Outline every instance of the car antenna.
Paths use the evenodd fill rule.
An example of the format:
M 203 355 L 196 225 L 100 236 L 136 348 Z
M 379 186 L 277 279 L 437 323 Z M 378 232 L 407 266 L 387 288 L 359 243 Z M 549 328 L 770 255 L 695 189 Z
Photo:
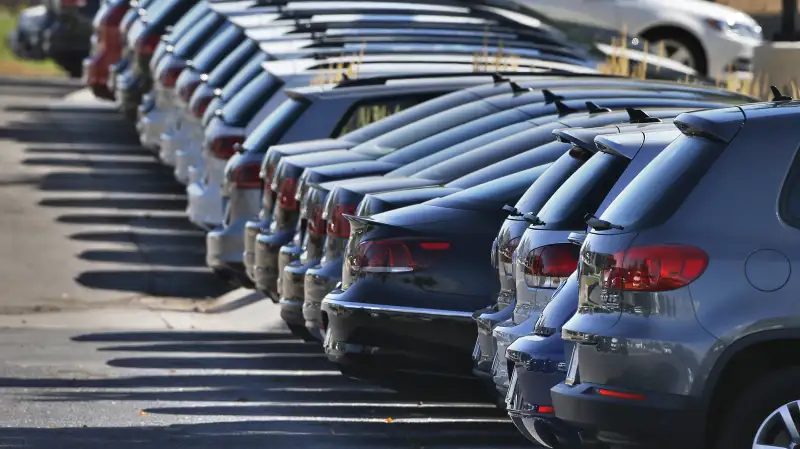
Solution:
M 628 114 L 630 123 L 659 123 L 663 121 L 658 118 L 650 116 L 645 111 L 638 109 L 629 107 L 625 109 Z
M 556 100 L 554 103 L 560 118 L 561 117 L 574 113 L 579 111 L 578 110 L 570 107 L 562 102 L 561 100 Z
M 537 226 L 545 225 L 545 223 L 541 220 L 532 212 L 529 212 L 523 215 L 523 219 L 527 222 L 532 225 Z
M 519 216 L 523 215 L 516 207 L 508 205 L 504 205 L 502 209 L 503 210 L 508 212 L 510 217 L 511 216 Z
M 556 102 L 557 101 L 562 101 L 566 99 L 562 96 L 554 94 L 553 92 L 547 89 L 542 89 L 541 91 L 544 98 L 545 105 L 546 104 L 551 104 Z
M 611 109 L 609 108 L 599 106 L 593 102 L 589 101 L 585 103 L 590 113 L 594 114 L 597 113 L 606 113 L 611 112 Z
M 491 74 L 494 83 L 497 84 L 505 83 L 510 81 L 510 79 L 506 78 L 495 72 Z
M 793 99 L 792 97 L 787 95 L 783 95 L 780 91 L 776 86 L 772 85 L 770 88 L 774 96 L 772 100 L 774 102 L 792 101 Z
M 515 96 L 524 93 L 532 91 L 530 90 L 532 89 L 527 89 L 522 87 L 514 81 L 510 81 L 510 85 L 512 89 L 512 91 Z
M 584 218 L 587 225 L 596 230 L 600 231 L 613 229 L 624 230 L 623 226 L 613 224 L 607 221 L 600 219 L 594 215 L 590 213 L 586 214 Z

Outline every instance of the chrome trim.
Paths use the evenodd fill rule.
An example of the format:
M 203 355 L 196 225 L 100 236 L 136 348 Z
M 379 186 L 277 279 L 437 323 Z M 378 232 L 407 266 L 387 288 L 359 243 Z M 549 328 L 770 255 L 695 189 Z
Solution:
M 463 318 L 472 318 L 472 313 L 459 311 L 408 307 L 359 303 L 334 299 L 330 299 L 326 297 L 322 300 L 325 303 L 350 309 L 355 309 L 380 312 L 400 313 L 426 315 Z

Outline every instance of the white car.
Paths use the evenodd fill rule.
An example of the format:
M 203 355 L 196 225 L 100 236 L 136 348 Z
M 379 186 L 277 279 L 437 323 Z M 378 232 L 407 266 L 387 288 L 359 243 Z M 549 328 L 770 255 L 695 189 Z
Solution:
M 641 37 L 650 43 L 652 49 L 663 42 L 666 57 L 694 68 L 700 74 L 716 78 L 730 71 L 750 71 L 753 49 L 762 43 L 762 29 L 751 16 L 732 8 L 706 0 L 515 0 L 521 4 L 546 17 L 556 21 L 620 32 L 626 29 L 628 35 Z

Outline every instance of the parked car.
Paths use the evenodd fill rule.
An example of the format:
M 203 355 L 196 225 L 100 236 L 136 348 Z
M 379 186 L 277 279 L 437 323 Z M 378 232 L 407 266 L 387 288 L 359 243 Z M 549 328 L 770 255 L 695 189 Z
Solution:
M 796 102 L 778 92 L 773 102 L 685 114 L 675 120 L 682 134 L 642 171 L 597 219 L 588 220 L 591 231 L 581 249 L 578 311 L 562 330 L 565 339 L 576 344 L 569 356 L 566 380 L 550 390 L 557 416 L 606 442 L 610 438 L 641 447 L 790 447 L 796 440 L 794 415 L 796 369 L 787 349 L 794 341 L 790 270 L 795 218 L 793 195 L 796 190 L 797 139 L 789 133 L 776 132 L 791 127 L 799 110 Z M 751 150 L 768 135 L 771 141 L 769 158 Z M 747 220 L 731 219 L 730 206 L 747 207 Z
M 45 28 L 42 37 L 42 48 L 45 54 L 68 73 L 70 77 L 77 78 L 81 77 L 82 71 L 82 61 L 89 53 L 93 19 L 101 4 L 101 0 L 47 0 L 43 2 L 47 9 L 50 25 Z
M 576 25 L 594 28 L 603 28 L 615 31 L 626 30 L 629 35 L 639 36 L 653 47 L 663 45 L 665 56 L 693 68 L 703 75 L 719 77 L 733 71 L 750 71 L 754 48 L 762 44 L 762 30 L 756 21 L 748 15 L 731 7 L 711 1 L 696 0 L 675 2 L 660 0 L 635 1 L 617 0 L 598 2 L 591 0 L 523 0 L 522 4 L 552 19 L 565 23 L 565 26 Z
M 21 10 L 18 16 L 16 27 L 10 31 L 6 37 L 6 41 L 9 48 L 17 57 L 25 59 L 41 60 L 46 58 L 42 43 L 45 30 L 50 24 L 47 8 L 45 5 L 36 5 Z
M 83 83 L 92 90 L 93 94 L 98 98 L 112 100 L 114 99 L 114 93 L 108 89 L 109 66 L 119 60 L 122 56 L 122 36 L 120 32 L 120 27 L 123 17 L 129 10 L 131 3 L 127 0 L 107 0 L 96 14 L 93 23 L 93 33 L 91 39 L 91 48 L 88 57 L 83 60 Z

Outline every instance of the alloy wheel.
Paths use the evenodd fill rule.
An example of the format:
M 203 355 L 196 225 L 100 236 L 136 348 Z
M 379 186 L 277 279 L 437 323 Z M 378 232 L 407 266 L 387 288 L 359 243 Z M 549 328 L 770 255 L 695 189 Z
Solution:
M 771 413 L 768 418 L 763 421 L 758 430 L 753 441 L 752 449 L 800 449 L 800 401 L 793 401 L 780 407 Z
M 663 44 L 664 48 L 664 54 L 667 58 L 692 68 L 697 68 L 697 63 L 691 49 L 681 42 L 673 39 L 664 39 L 656 41 L 650 43 L 656 47 Z

